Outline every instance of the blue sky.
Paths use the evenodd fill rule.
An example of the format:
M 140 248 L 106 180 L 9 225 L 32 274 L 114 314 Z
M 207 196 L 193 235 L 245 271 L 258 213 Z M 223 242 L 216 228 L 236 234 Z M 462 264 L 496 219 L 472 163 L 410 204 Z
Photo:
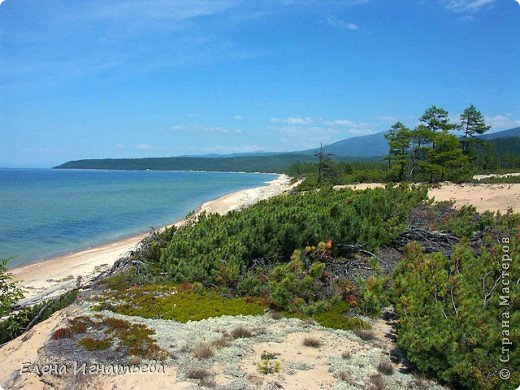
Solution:
M 162 156 L 260 151 L 292 151 L 387 129 L 398 119 L 413 127 L 424 109 L 433 104 L 446 108 L 454 118 L 471 102 L 483 112 L 495 131 L 520 126 L 520 4 L 515 0 L 137 0 L 46 1 L 0 0 L 0 166 L 44 167 L 79 158 Z

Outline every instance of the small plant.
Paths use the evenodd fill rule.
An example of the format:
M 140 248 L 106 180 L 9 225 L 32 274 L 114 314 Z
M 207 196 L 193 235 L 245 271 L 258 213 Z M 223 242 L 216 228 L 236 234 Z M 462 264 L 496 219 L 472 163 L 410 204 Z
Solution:
M 275 360 L 279 354 L 265 351 L 263 351 L 261 355 L 261 359 L 264 360 Z
M 392 375 L 394 370 L 392 364 L 389 362 L 385 361 L 381 361 L 378 366 L 377 368 L 380 373 L 387 375 Z
M 200 380 L 200 385 L 203 387 L 212 388 L 216 386 L 216 384 L 215 380 L 211 377 L 206 377 Z
M 360 338 L 365 341 L 370 341 L 375 339 L 375 336 L 373 332 L 369 330 L 361 329 L 357 329 L 359 330 L 354 330 L 354 333 Z
M 193 353 L 193 356 L 197 358 L 198 359 L 207 359 L 213 356 L 214 354 L 212 347 L 207 343 L 203 342 L 201 342 L 195 346 Z
M 211 345 L 216 348 L 222 348 L 226 347 L 230 345 L 230 336 L 227 332 L 223 334 L 218 338 L 216 339 L 211 342 Z
M 52 338 L 54 340 L 62 339 L 66 338 L 70 338 L 72 337 L 72 333 L 70 329 L 68 328 L 59 328 L 53 333 Z
M 81 317 L 76 317 L 70 320 L 69 321 L 69 329 L 70 329 L 72 333 L 76 334 L 85 333 L 88 327 L 90 327 L 94 325 L 93 321 L 89 318 L 85 316 L 79 316 Z
M 142 362 L 142 357 L 140 356 L 133 355 L 128 358 L 127 363 L 130 365 L 140 365 Z
M 104 324 L 109 326 L 116 331 L 126 331 L 129 327 L 129 322 L 122 320 L 110 317 L 106 317 L 103 321 Z
M 269 314 L 272 319 L 275 320 L 281 320 L 279 319 L 283 318 L 282 314 L 278 311 L 271 311 Z
M 89 337 L 87 337 L 80 340 L 79 343 L 81 345 L 87 350 L 90 351 L 99 351 L 107 349 L 112 345 L 112 341 L 109 339 L 96 339 Z
M 382 375 L 378 374 L 370 377 L 370 382 L 368 388 L 368 389 L 373 390 L 384 390 L 386 387 L 386 383 Z
M 349 351 L 344 351 L 341 356 L 342 356 L 343 359 L 350 359 L 351 357 L 351 352 Z
M 344 382 L 349 382 L 350 384 L 351 378 L 347 371 L 340 371 L 338 375 L 338 379 L 339 379 Z
M 188 370 L 186 374 L 187 378 L 191 379 L 202 380 L 211 376 L 211 372 L 208 370 L 204 368 L 200 367 L 196 367 Z
M 263 359 L 259 364 L 258 368 L 260 373 L 266 375 L 280 372 L 281 368 L 281 363 L 279 360 Z
M 309 347 L 315 348 L 319 348 L 322 344 L 320 340 L 318 338 L 310 337 L 305 337 L 303 341 L 303 345 Z
M 246 327 L 242 325 L 239 325 L 233 329 L 231 333 L 232 337 L 235 339 L 240 338 L 248 338 L 253 336 L 252 332 Z

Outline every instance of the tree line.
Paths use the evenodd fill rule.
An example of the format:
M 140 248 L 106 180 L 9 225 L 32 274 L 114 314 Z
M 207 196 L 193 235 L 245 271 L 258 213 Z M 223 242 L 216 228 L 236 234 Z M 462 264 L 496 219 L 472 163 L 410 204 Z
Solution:
M 385 136 L 388 141 L 389 149 L 387 159 L 390 178 L 396 181 L 424 181 L 435 182 L 447 180 L 453 180 L 458 181 L 469 176 L 477 157 L 473 144 L 484 145 L 484 141 L 477 137 L 488 131 L 492 127 L 487 125 L 481 112 L 473 104 L 466 108 L 460 116 L 459 123 L 450 122 L 449 113 L 445 110 L 433 105 L 419 118 L 419 123 L 413 130 L 407 127 L 401 122 L 396 122 Z M 460 131 L 462 135 L 453 134 Z

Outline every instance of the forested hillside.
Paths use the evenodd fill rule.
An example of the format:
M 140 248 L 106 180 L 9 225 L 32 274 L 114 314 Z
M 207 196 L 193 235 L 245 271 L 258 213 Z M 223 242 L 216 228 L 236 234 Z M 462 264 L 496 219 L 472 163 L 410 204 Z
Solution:
M 316 161 L 315 157 L 311 155 L 285 154 L 262 156 L 226 157 L 178 157 L 123 159 L 91 159 L 71 161 L 56 167 L 56 169 L 96 169 L 119 170 L 177 170 L 210 171 L 249 172 L 265 172 L 282 173 L 291 165 L 297 162 Z

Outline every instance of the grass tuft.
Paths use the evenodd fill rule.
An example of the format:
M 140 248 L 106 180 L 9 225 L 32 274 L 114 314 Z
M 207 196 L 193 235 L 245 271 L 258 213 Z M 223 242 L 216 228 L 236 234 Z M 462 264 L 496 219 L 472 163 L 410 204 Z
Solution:
M 389 362 L 385 361 L 381 361 L 378 366 L 377 368 L 380 373 L 387 375 L 392 375 L 394 370 L 393 365 Z
M 318 338 L 312 337 L 305 337 L 303 341 L 303 345 L 309 347 L 315 348 L 319 348 L 322 344 L 320 340 Z
M 211 358 L 214 354 L 213 348 L 208 343 L 202 342 L 198 344 L 194 348 L 193 352 L 193 356 L 200 360 L 201 359 L 206 359 Z
M 382 390 L 386 389 L 386 383 L 382 375 L 378 374 L 370 377 L 370 382 L 368 388 L 368 389 L 373 390 Z
M 208 370 L 204 368 L 200 367 L 195 367 L 197 368 L 192 368 L 187 371 L 186 376 L 190 379 L 202 380 L 203 379 L 211 376 L 211 372 Z
M 226 347 L 230 345 L 230 335 L 227 333 L 225 333 L 216 339 L 211 342 L 211 345 L 216 348 L 222 348 Z
M 341 356 L 342 356 L 343 359 L 350 359 L 351 357 L 351 352 L 349 351 L 344 351 Z
M 246 327 L 243 325 L 237 325 L 231 332 L 231 334 L 234 339 L 241 338 L 248 338 L 253 336 L 252 332 Z
M 354 333 L 360 338 L 365 341 L 370 341 L 375 339 L 375 336 L 373 332 L 369 330 L 361 329 L 357 329 L 359 330 L 354 330 Z
M 216 386 L 215 380 L 212 377 L 212 373 L 208 370 L 204 368 L 198 367 L 194 368 L 191 368 L 186 374 L 186 376 L 190 379 L 199 380 L 200 386 L 205 387 L 212 388 Z

